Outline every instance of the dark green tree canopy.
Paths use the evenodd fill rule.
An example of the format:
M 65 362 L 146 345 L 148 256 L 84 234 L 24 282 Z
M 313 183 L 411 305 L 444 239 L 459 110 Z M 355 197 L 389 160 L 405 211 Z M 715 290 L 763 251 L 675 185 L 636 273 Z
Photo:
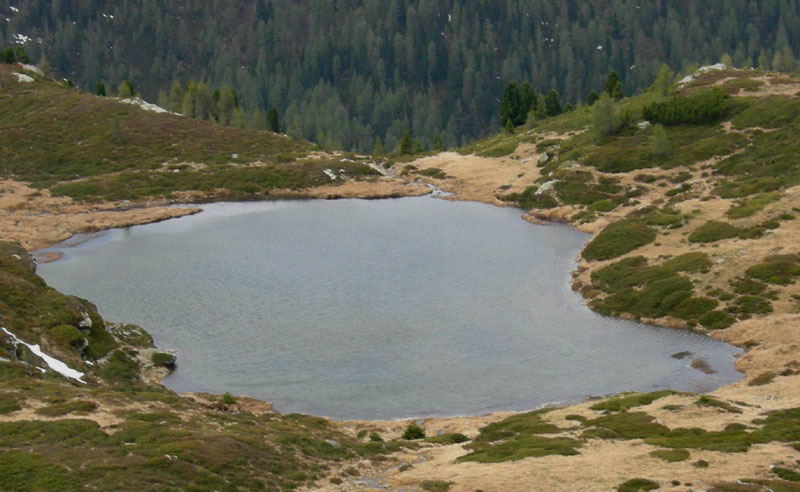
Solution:
M 156 102 L 161 91 L 171 111 L 182 106 L 183 98 L 170 89 L 173 81 L 201 80 L 208 88 L 229 85 L 238 96 L 239 109 L 249 115 L 275 107 L 287 133 L 313 139 L 319 135 L 345 149 L 370 150 L 379 136 L 386 148 L 395 149 L 406 128 L 428 149 L 437 133 L 447 147 L 488 134 L 502 127 L 498 106 L 508 80 L 528 81 L 536 94 L 556 90 L 563 104 L 579 102 L 593 89 L 603 92 L 610 69 L 618 74 L 620 86 L 609 91 L 612 98 L 648 88 L 664 62 L 675 71 L 717 60 L 727 53 L 734 66 L 796 69 L 800 39 L 800 0 L 732 0 L 668 2 L 663 0 L 588 0 L 579 3 L 548 0 L 470 1 L 466 0 L 345 0 L 334 2 L 307 0 L 210 0 L 203 2 L 148 0 L 122 2 L 111 0 L 0 1 L 0 8 L 10 20 L 0 23 L 0 38 L 9 44 L 17 32 L 43 41 L 24 45 L 32 61 L 46 55 L 57 77 L 73 79 L 77 86 L 90 91 L 98 79 L 115 88 L 123 80 L 133 80 L 144 99 Z M 518 86 L 524 108 L 528 106 L 525 84 Z M 532 104 L 528 110 L 541 115 L 545 108 Z

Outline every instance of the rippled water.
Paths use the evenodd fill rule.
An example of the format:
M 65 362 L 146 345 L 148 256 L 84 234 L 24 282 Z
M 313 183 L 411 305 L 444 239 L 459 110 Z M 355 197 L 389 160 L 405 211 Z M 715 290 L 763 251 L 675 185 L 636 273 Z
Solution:
M 112 231 L 51 248 L 64 254 L 61 260 L 40 266 L 39 273 L 58 290 L 93 300 L 107 319 L 140 324 L 152 333 L 159 347 L 179 350 L 179 368 L 163 382 L 173 390 L 245 393 L 274 403 L 277 409 L 343 418 L 396 418 L 412 416 L 474 414 L 497 410 L 523 410 L 551 402 L 565 402 L 627 390 L 675 389 L 705 391 L 740 378 L 732 368 L 737 348 L 695 334 L 603 317 L 589 311 L 568 284 L 575 256 L 588 237 L 564 225 L 534 226 L 519 219 L 519 210 L 423 197 L 391 200 L 292 201 L 208 205 L 202 214 L 161 223 Z M 708 362 L 717 373 L 707 375 L 670 356 L 685 350 Z

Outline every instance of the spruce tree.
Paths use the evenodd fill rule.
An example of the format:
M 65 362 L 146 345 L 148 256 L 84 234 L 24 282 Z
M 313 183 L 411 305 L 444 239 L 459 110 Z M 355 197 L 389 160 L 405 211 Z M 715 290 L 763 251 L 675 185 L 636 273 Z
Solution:
M 547 116 L 555 116 L 562 113 L 562 109 L 559 100 L 558 94 L 555 89 L 551 89 L 548 93 L 545 99 L 545 108 Z
M 14 49 L 10 47 L 7 47 L 4 52 L 3 59 L 4 63 L 11 64 L 15 63 L 16 56 L 15 55 Z
M 404 134 L 399 143 L 399 152 L 402 154 L 412 154 L 413 150 L 413 145 L 412 140 L 407 130 Z
M 29 58 L 27 54 L 22 46 L 18 46 L 16 49 L 15 58 L 18 63 L 28 64 L 29 62 Z
M 517 126 L 524 123 L 527 112 L 523 112 L 522 97 L 517 83 L 512 81 L 507 84 L 504 89 L 500 107 L 500 123 L 504 128 L 510 119 L 512 125 Z
M 611 98 L 615 100 L 619 100 L 623 97 L 622 86 L 618 73 L 613 70 L 607 75 L 605 91 Z
M 278 113 L 275 107 L 270 107 L 268 112 L 267 121 L 269 130 L 275 133 L 280 133 L 280 126 Z
M 588 95 L 586 101 L 586 106 L 592 106 L 600 97 L 598 93 L 594 90 L 592 90 Z
M 94 90 L 94 95 L 99 96 L 103 97 L 107 96 L 105 83 L 98 81 L 95 85 Z

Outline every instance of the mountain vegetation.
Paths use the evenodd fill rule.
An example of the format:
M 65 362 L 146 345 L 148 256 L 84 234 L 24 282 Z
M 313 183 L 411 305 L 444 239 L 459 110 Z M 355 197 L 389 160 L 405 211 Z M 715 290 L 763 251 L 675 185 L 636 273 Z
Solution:
M 176 86 L 185 92 L 227 87 L 234 91 L 242 111 L 227 122 L 260 130 L 266 117 L 271 128 L 345 150 L 395 149 L 406 131 L 424 148 L 432 148 L 437 137 L 449 148 L 493 133 L 506 124 L 507 114 L 498 112 L 498 103 L 508 82 L 530 83 L 530 91 L 548 98 L 547 112 L 554 115 L 562 105 L 584 102 L 593 91 L 610 93 L 613 99 L 648 88 L 665 62 L 674 72 L 691 72 L 693 66 L 722 60 L 734 66 L 790 71 L 796 69 L 797 47 L 800 43 L 800 0 L 737 0 L 670 2 L 659 0 L 592 0 L 583 2 L 544 0 L 510 0 L 503 2 L 452 0 L 342 0 L 335 2 L 268 0 L 159 1 L 63 0 L 20 2 L 16 0 L 0 0 L 0 46 L 24 45 L 32 62 L 47 61 L 56 73 L 88 91 L 100 80 L 115 94 L 123 80 L 130 80 L 146 100 L 168 104 Z M 610 69 L 618 73 L 618 85 L 608 88 L 606 78 Z

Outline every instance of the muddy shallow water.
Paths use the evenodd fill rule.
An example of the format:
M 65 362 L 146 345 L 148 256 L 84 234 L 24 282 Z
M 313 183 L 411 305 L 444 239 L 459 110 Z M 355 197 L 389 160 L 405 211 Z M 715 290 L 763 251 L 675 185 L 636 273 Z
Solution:
M 159 347 L 177 349 L 179 368 L 163 382 L 173 390 L 243 393 L 272 402 L 278 410 L 342 418 L 390 418 L 478 414 L 498 410 L 527 410 L 546 403 L 565 402 L 627 390 L 678 389 L 704 392 L 742 378 L 732 367 L 739 349 L 697 334 L 604 317 L 590 311 L 568 285 L 576 254 L 589 237 L 563 225 L 535 226 L 520 220 L 520 210 L 424 197 L 389 200 L 291 201 L 206 205 L 203 214 L 79 238 L 39 253 L 61 252 L 61 259 L 39 266 L 39 274 L 60 291 L 92 300 L 107 319 L 140 324 L 153 335 Z M 715 372 L 709 375 L 690 367 L 692 359 L 703 359 Z M 678 360 L 670 355 L 690 351 L 692 356 Z

